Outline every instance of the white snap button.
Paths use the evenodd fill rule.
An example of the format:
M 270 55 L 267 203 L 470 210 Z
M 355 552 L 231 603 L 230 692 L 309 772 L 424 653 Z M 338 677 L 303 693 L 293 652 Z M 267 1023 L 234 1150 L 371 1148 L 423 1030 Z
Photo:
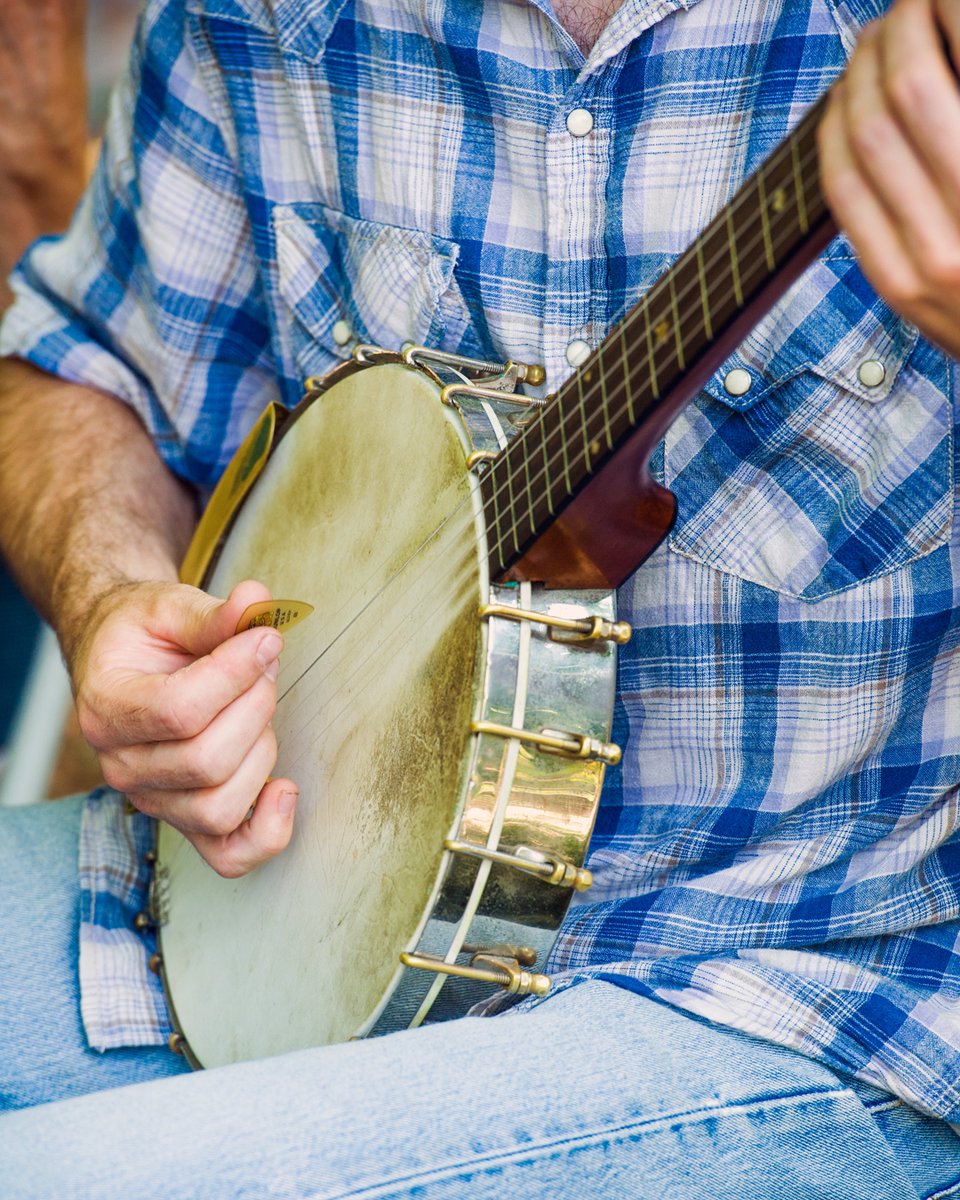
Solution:
M 858 377 L 861 384 L 868 388 L 875 388 L 882 384 L 886 375 L 884 364 L 878 360 L 866 360 L 859 365 L 858 372 Z
M 343 319 L 339 319 L 334 324 L 332 328 L 332 336 L 334 341 L 337 346 L 346 346 L 353 338 L 353 332 L 351 327 L 347 321 Z
M 570 134 L 575 137 L 583 137 L 589 134 L 595 125 L 592 115 L 587 109 L 577 108 L 570 111 L 566 119 L 567 128 Z
M 746 394 L 752 385 L 752 378 L 747 370 L 740 368 L 734 368 L 727 373 L 723 381 L 724 388 L 729 395 L 736 397 Z
M 578 367 L 582 365 L 590 355 L 591 351 L 590 345 L 585 341 L 581 339 L 574 339 L 566 346 L 565 356 L 568 363 L 571 367 Z

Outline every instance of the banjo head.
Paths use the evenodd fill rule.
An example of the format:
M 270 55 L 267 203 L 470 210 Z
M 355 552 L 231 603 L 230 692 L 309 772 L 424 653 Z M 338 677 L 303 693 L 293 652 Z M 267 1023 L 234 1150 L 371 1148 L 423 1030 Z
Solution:
M 205 588 L 224 597 L 240 579 L 258 578 L 277 596 L 296 597 L 315 606 L 312 616 L 285 634 L 274 724 L 280 748 L 275 773 L 297 781 L 300 798 L 291 844 L 283 854 L 236 881 L 221 878 L 170 827 L 160 826 L 156 890 L 165 981 L 175 1020 L 199 1063 L 210 1066 L 350 1039 L 370 1031 L 401 977 L 400 952 L 415 945 L 439 888 L 444 842 L 459 826 L 468 767 L 470 722 L 476 708 L 485 634 L 476 614 L 486 589 L 476 484 L 465 468 L 465 443 L 457 419 L 439 403 L 438 388 L 424 374 L 400 365 L 370 367 L 346 377 L 304 409 L 283 436 L 241 509 Z

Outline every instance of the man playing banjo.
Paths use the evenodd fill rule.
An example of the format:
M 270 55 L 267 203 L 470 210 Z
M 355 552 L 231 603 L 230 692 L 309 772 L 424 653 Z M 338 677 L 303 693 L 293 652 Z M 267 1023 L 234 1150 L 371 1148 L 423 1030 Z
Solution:
M 952 450 L 954 358 L 960 353 L 959 7 L 950 0 L 844 3 L 834 0 L 553 0 L 326 0 L 148 0 L 97 173 L 65 238 L 36 244 L 21 265 L 0 342 L 0 527 L 5 555 L 61 637 L 85 730 L 111 788 L 56 805 L 0 812 L 0 1026 L 4 1039 L 0 1164 L 10 1196 L 446 1196 L 935 1197 L 960 1189 L 960 1023 L 955 1012 L 960 966 L 958 567 Z M 546 965 L 547 995 L 495 996 L 478 1016 L 196 1072 L 166 1045 L 173 1030 L 146 921 L 155 818 L 187 838 L 213 879 L 241 880 L 294 853 L 308 805 L 323 808 L 322 780 L 273 775 L 282 636 L 240 618 L 271 592 L 250 578 L 219 598 L 177 581 L 198 511 L 266 405 L 298 403 L 304 383 L 350 361 L 358 345 L 418 345 L 473 361 L 542 364 L 554 393 L 832 86 L 818 140 L 823 192 L 842 231 L 669 426 L 650 468 L 679 502 L 671 535 L 617 590 L 618 617 L 636 631 L 620 651 L 610 759 L 587 864 L 593 884 L 575 899 Z M 649 363 L 692 303 L 707 308 L 716 263 L 706 261 L 700 290 L 679 294 L 649 334 Z M 762 235 L 733 273 L 776 254 L 767 222 L 784 209 L 803 219 L 801 192 L 766 196 Z M 390 663 L 373 648 L 364 668 L 371 695 L 386 684 Z M 228 1031 L 242 986 L 213 1020 Z M 319 608 L 302 627 L 320 636 L 331 615 Z M 290 482 L 292 512 L 310 481 Z

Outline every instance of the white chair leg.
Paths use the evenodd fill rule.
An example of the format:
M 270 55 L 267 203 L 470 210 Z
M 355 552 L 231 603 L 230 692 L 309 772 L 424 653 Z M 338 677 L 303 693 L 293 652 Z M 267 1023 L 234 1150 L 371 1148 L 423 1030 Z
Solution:
M 11 730 L 7 757 L 0 781 L 0 806 L 15 806 L 35 803 L 44 799 L 61 742 L 65 720 L 71 701 L 70 684 L 55 635 L 49 627 L 43 626 L 21 700 Z

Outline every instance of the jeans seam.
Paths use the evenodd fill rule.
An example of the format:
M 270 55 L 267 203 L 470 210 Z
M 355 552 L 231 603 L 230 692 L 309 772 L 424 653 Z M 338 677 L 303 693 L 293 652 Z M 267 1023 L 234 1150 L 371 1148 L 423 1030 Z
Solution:
M 903 1101 L 896 1099 L 889 1099 L 891 1100 L 880 1101 L 872 1103 L 866 1103 L 863 1105 L 867 1112 L 872 1116 L 876 1114 L 891 1111 L 898 1108 L 903 1107 Z
M 693 1125 L 729 1114 L 747 1114 L 765 1108 L 780 1109 L 828 1099 L 841 1100 L 849 1095 L 846 1088 L 825 1090 L 813 1090 L 772 1097 L 755 1098 L 748 1101 L 705 1107 L 625 1122 L 616 1126 L 531 1142 L 526 1145 L 479 1154 L 468 1163 L 462 1162 L 415 1171 L 389 1180 L 348 1188 L 337 1194 L 342 1197 L 390 1197 L 401 1187 L 407 1195 L 411 1187 L 495 1170 L 508 1165 L 522 1164 L 524 1160 L 570 1147 L 588 1149 L 613 1141 L 631 1141 L 658 1128 L 679 1124 Z
M 945 1198 L 957 1195 L 960 1191 L 960 1178 L 945 1188 L 942 1188 L 926 1197 L 926 1200 L 945 1200 Z

